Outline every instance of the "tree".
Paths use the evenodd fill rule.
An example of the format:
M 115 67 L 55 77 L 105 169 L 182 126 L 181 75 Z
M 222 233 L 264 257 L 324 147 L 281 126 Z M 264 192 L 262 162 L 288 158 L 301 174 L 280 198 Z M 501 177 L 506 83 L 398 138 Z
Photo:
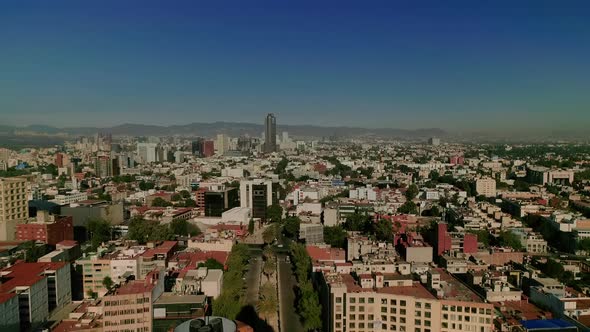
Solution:
M 211 258 L 209 258 L 204 262 L 200 262 L 198 265 L 198 267 L 205 267 L 209 269 L 219 269 L 223 270 L 224 269 L 224 265 L 215 259 Z
M 377 240 L 389 242 L 393 242 L 394 237 L 393 230 L 391 222 L 385 219 L 380 219 L 374 226 L 374 233 L 377 239 Z
M 184 207 L 196 207 L 197 205 L 195 200 L 191 199 L 186 199 L 184 202 Z
M 103 279 L 102 284 L 107 290 L 107 291 L 111 289 L 112 288 L 114 283 L 111 277 L 107 276 Z
M 99 247 L 101 243 L 109 241 L 111 238 L 111 226 L 109 222 L 103 219 L 94 218 L 90 220 L 88 224 L 87 229 L 91 243 L 91 247 L 93 250 Z
M 339 248 L 345 248 L 346 244 L 347 232 L 339 225 L 335 226 L 324 226 L 324 242 L 334 247 Z
M 319 302 L 319 297 L 317 292 L 313 288 L 312 284 L 307 280 L 300 282 L 300 287 L 299 285 L 300 293 L 298 309 L 303 319 L 303 327 L 305 331 L 320 330 L 322 326 L 322 319 L 321 314 L 322 308 Z
M 417 195 L 418 195 L 419 191 L 418 187 L 414 184 L 411 184 L 407 189 L 405 193 L 406 199 L 409 201 L 413 200 Z
M 256 306 L 258 313 L 264 317 L 266 321 L 276 315 L 278 306 L 278 302 L 276 290 L 274 285 L 267 281 L 266 283 L 261 286 L 260 291 L 260 297 L 258 302 Z
M 169 228 L 170 228 L 170 232 L 175 235 L 188 235 L 193 236 L 197 235 L 201 233 L 200 229 L 195 225 L 183 219 L 176 219 L 171 222 Z
M 356 212 L 355 213 L 347 217 L 347 218 L 344 224 L 344 228 L 349 231 L 365 231 L 369 229 L 370 217 L 364 214 L 363 214 Z
M 270 244 L 276 239 L 277 235 L 277 229 L 275 224 L 269 226 L 264 230 L 263 235 L 263 240 L 267 245 Z
M 227 260 L 226 264 L 228 268 L 223 277 L 223 288 L 219 297 L 213 301 L 213 315 L 218 316 L 226 317 L 230 319 L 235 319 L 245 304 L 245 292 L 246 286 L 243 277 L 246 271 L 249 257 L 249 250 L 247 246 L 243 244 L 235 244 L 232 248 Z
M 191 198 L 191 194 L 190 192 L 186 190 L 182 190 L 180 193 L 180 194 L 184 200 Z
M 263 272 L 267 277 L 268 278 L 276 272 L 277 266 L 275 257 L 273 256 L 265 261 L 263 267 Z
M 249 234 L 254 234 L 255 228 L 255 223 L 253 218 L 252 218 L 249 220 L 248 229 Z
M 283 210 L 281 206 L 277 204 L 273 204 L 273 205 L 267 207 L 266 214 L 266 218 L 268 221 L 275 222 L 279 222 L 282 220 Z
M 152 201 L 151 206 L 156 207 L 165 207 L 170 206 L 173 204 L 169 202 L 160 197 L 157 197 Z
M 503 246 L 510 247 L 516 250 L 522 250 L 523 248 L 519 237 L 515 234 L 509 231 L 505 231 L 500 234 L 500 235 L 498 239 L 500 245 Z
M 128 228 L 128 232 L 127 237 L 128 239 L 137 241 L 142 244 L 152 241 L 171 240 L 173 234 L 167 225 L 161 224 L 157 221 L 149 220 L 144 220 L 140 218 L 133 218 L 130 222 Z
M 182 196 L 180 194 L 176 193 L 171 196 L 171 200 L 174 202 L 180 201 L 182 198 Z
M 89 298 L 96 299 L 98 297 L 98 293 L 95 292 L 91 289 L 87 289 L 86 294 Z
M 156 188 L 155 187 L 155 183 L 153 182 L 147 182 L 143 180 L 141 182 L 140 180 L 139 186 L 140 190 L 145 191 Z
M 416 214 L 418 213 L 417 206 L 414 202 L 410 201 L 408 201 L 398 208 L 397 212 L 407 214 Z
M 300 224 L 301 221 L 300 218 L 295 216 L 296 217 L 287 217 L 285 220 L 283 228 L 285 235 L 286 236 L 290 238 L 297 238 L 299 234 Z

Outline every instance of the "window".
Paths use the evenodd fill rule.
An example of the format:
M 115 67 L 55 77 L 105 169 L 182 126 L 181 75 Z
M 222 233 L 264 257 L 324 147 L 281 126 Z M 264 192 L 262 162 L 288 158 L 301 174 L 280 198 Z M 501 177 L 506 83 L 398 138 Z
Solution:
M 336 297 L 335 302 L 338 303 L 342 303 L 342 298 L 340 297 Z
M 360 314 L 358 317 L 359 320 L 365 320 L 365 315 L 364 314 Z
M 374 319 L 374 315 L 373 314 L 369 314 L 368 316 L 368 320 L 373 321 Z
M 397 305 L 397 300 L 390 300 L 390 305 Z
M 365 307 L 363 306 L 359 306 L 359 312 L 364 312 Z
M 421 308 L 422 306 L 420 302 L 416 302 L 415 305 L 416 308 Z
M 406 301 L 405 300 L 401 300 L 400 302 L 400 306 L 406 306 Z
M 424 316 L 427 318 L 431 318 L 431 312 L 428 312 L 428 311 L 424 313 Z
M 350 320 L 355 320 L 356 318 L 354 314 L 350 314 L 349 317 Z
M 425 303 L 425 309 L 431 309 L 431 303 Z
M 351 312 L 355 312 L 356 307 L 354 306 L 350 306 L 350 310 Z
M 382 313 L 386 313 L 387 311 L 387 307 L 381 307 L 381 311 Z
M 415 319 L 415 325 L 421 325 L 421 320 L 419 319 Z
M 359 303 L 365 303 L 365 298 L 359 298 Z
M 368 299 L 368 303 L 372 304 L 373 302 L 374 304 L 374 298 L 370 297 Z
M 406 309 L 400 309 L 400 315 L 406 315 Z
M 349 303 L 353 304 L 356 303 L 356 298 L 352 297 L 349 299 Z

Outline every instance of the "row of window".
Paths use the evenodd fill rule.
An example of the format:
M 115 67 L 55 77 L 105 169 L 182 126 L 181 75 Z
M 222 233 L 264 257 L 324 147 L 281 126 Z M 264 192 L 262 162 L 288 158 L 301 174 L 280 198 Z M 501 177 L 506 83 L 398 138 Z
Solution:
M 115 310 L 106 310 L 104 314 L 106 316 L 117 316 L 121 315 L 140 314 L 150 311 L 149 307 L 145 307 L 143 308 L 135 309 Z M 110 301 L 111 303 L 116 301 Z M 105 306 L 109 306 L 106 304 L 105 302 Z
M 472 312 L 471 313 L 475 314 L 479 312 L 479 314 L 482 314 L 491 315 L 491 309 L 478 308 L 474 307 L 464 306 L 466 307 L 451 305 L 452 306 L 447 305 L 443 305 L 442 308 L 443 311 L 459 312 L 459 313 L 463 312 L 468 313 Z

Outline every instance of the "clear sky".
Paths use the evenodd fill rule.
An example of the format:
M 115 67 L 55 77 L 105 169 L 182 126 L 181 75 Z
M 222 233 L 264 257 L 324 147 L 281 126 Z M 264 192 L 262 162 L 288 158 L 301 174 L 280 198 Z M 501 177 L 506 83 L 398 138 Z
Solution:
M 472 1 L 254 1 L 81 1 L 19 1 L 0 1 L 0 125 L 46 124 L 60 126 L 109 126 L 123 123 L 170 124 L 219 121 L 262 122 L 267 111 L 277 113 L 279 123 L 405 128 L 439 127 L 449 129 L 467 127 L 486 129 L 502 126 L 580 128 L 590 126 L 590 1 Z

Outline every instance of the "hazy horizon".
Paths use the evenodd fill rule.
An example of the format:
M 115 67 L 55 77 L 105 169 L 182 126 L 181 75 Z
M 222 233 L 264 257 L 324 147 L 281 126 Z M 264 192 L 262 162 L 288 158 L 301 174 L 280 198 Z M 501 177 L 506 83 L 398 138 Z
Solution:
M 0 124 L 19 126 L 37 124 L 59 127 L 108 127 L 126 123 L 169 126 L 197 122 L 233 122 L 262 123 L 266 112 L 276 113 L 279 124 L 413 129 L 424 128 L 469 131 L 512 131 L 520 129 L 584 130 L 590 123 L 590 62 L 590 23 L 590 3 L 582 1 L 559 2 L 538 1 L 478 3 L 459 1 L 444 4 L 426 1 L 419 4 L 393 4 L 389 2 L 299 2 L 295 3 L 229 2 L 222 4 L 199 4 L 189 1 L 174 2 L 174 6 L 150 1 L 107 1 L 97 4 L 63 1 L 44 3 L 24 2 L 0 4 L 0 37 L 3 47 L 0 57 Z

